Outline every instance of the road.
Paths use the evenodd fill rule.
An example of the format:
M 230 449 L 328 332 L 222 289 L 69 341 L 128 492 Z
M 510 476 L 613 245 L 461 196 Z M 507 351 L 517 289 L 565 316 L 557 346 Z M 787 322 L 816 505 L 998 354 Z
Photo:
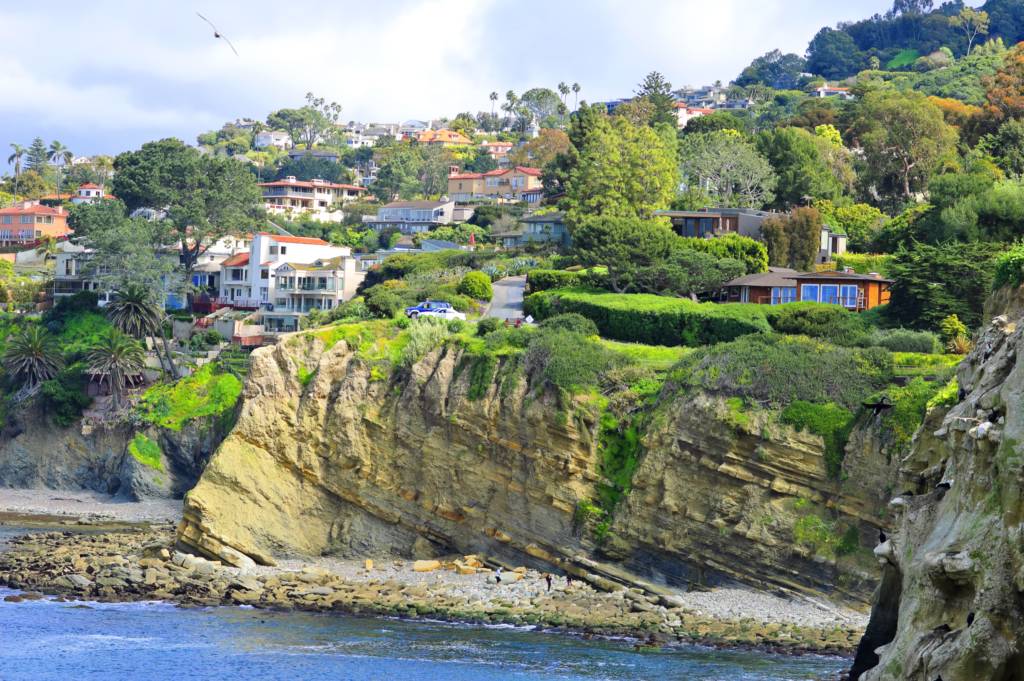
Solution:
M 493 295 L 491 303 L 487 311 L 487 316 L 503 319 L 515 319 L 523 317 L 523 301 L 526 282 L 526 276 L 507 277 L 493 283 Z

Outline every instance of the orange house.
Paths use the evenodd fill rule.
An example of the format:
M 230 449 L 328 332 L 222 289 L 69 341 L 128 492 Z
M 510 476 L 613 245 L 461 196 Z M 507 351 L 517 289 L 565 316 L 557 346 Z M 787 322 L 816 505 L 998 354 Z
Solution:
M 0 209 L 0 246 L 32 244 L 46 237 L 62 238 L 72 233 L 67 224 L 67 213 L 61 206 L 53 207 L 43 205 L 38 201 L 24 201 L 7 208 Z
M 786 268 L 772 267 L 765 273 L 748 275 L 732 280 L 725 285 L 723 302 L 738 302 L 777 305 L 793 302 L 820 302 L 840 305 L 852 311 L 865 311 L 888 303 L 890 299 L 890 288 L 893 282 L 876 274 L 863 275 L 850 272 L 833 271 L 801 273 Z

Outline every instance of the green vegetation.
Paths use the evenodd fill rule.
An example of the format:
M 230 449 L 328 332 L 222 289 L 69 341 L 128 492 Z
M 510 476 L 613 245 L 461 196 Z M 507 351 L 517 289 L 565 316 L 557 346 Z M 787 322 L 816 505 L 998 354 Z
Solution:
M 886 254 L 848 253 L 836 257 L 835 262 L 836 269 L 840 271 L 851 267 L 856 273 L 861 274 L 877 273 L 885 277 L 890 276 L 890 266 L 892 255 Z
M 632 364 L 649 369 L 662 372 L 667 371 L 689 353 L 692 349 L 680 346 L 660 346 L 621 342 L 602 339 L 601 344 L 606 348 L 626 358 Z
M 883 347 L 895 353 L 908 353 L 929 354 L 938 353 L 941 349 L 941 344 L 937 335 L 929 331 L 917 331 L 906 329 L 889 329 L 885 330 L 876 330 L 870 335 L 868 343 L 875 346 Z
M 953 406 L 959 402 L 959 386 L 956 377 L 954 377 L 933 395 L 926 405 L 926 409 L 930 409 L 938 407 L 946 407 Z
M 911 65 L 922 55 L 915 49 L 902 49 L 886 64 L 886 68 L 893 70 L 901 69 Z
M 457 288 L 457 292 L 461 294 L 477 300 L 490 301 L 493 295 L 493 291 L 490 277 L 482 272 L 476 271 L 472 271 L 464 275 Z
M 584 336 L 591 336 L 598 335 L 598 330 L 596 324 L 591 320 L 578 313 L 565 313 L 550 317 L 541 322 L 540 327 L 546 329 L 560 329 L 573 332 L 578 333 Z
M 141 464 L 158 471 L 163 471 L 162 458 L 162 451 L 158 443 L 152 440 L 142 432 L 136 434 L 128 446 L 128 450 L 132 457 Z
M 838 305 L 808 302 L 798 302 L 782 305 L 768 306 L 765 315 L 772 328 L 777 332 L 793 335 L 804 335 L 825 340 L 835 344 L 847 346 L 865 345 L 870 335 L 870 329 L 861 316 Z
M 297 377 L 301 386 L 304 388 L 310 383 L 317 373 L 315 369 L 311 370 L 304 365 L 300 365 L 297 370 Z
M 212 365 L 206 365 L 190 376 L 173 383 L 159 383 L 146 390 L 138 407 L 142 418 L 149 423 L 177 432 L 189 421 L 206 417 L 222 417 L 232 412 L 241 394 L 242 382 L 231 373 L 217 373 Z
M 696 350 L 687 355 L 671 372 L 671 380 L 683 390 L 696 389 L 728 397 L 742 397 L 749 403 L 766 407 L 783 408 L 797 400 L 821 404 L 832 402 L 848 410 L 857 409 L 864 398 L 888 385 L 893 376 L 892 354 L 881 348 L 858 349 L 839 347 L 804 337 L 756 334 L 742 337 L 734 341 Z
M 602 336 L 616 340 L 666 346 L 680 345 L 697 346 L 728 341 L 746 334 L 768 332 L 770 328 L 762 306 L 750 304 L 725 304 L 697 303 L 687 299 L 666 297 L 647 294 L 624 295 L 581 289 L 560 289 L 532 294 L 525 301 L 524 310 L 540 320 L 562 313 L 575 312 L 594 321 Z
M 632 479 L 640 459 L 641 448 L 639 431 L 634 423 L 622 423 L 612 414 L 606 412 L 601 415 L 600 424 L 600 449 L 601 457 L 599 470 L 603 479 L 598 487 L 599 505 L 610 517 L 619 502 L 630 492 Z
M 922 422 L 929 405 L 938 394 L 947 391 L 947 384 L 944 378 L 938 381 L 928 381 L 918 377 L 903 387 L 891 387 L 885 392 L 894 405 L 883 414 L 883 423 L 893 433 L 896 450 L 902 452 L 909 448 L 913 436 Z M 954 387 L 954 399 L 956 395 Z
M 992 283 L 993 290 L 1006 286 L 1018 287 L 1024 284 L 1024 242 L 1018 242 L 1011 248 L 998 256 L 995 261 L 995 271 Z
M 820 404 L 795 399 L 780 414 L 781 422 L 791 425 L 798 430 L 805 430 L 822 437 L 825 445 L 825 458 L 826 470 L 831 478 L 839 479 L 847 441 L 855 419 L 854 414 L 848 409 L 831 402 Z
M 67 427 L 72 425 L 81 415 L 84 409 L 91 405 L 92 399 L 86 392 L 87 379 L 84 373 L 82 363 L 77 363 L 64 368 L 53 378 L 42 383 L 40 392 L 44 410 L 58 427 Z

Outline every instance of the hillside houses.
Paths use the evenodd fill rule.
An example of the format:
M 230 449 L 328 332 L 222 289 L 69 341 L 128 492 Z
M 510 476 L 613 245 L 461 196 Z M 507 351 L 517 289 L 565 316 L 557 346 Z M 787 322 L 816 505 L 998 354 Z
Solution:
M 289 219 L 300 217 L 307 217 L 325 222 L 340 222 L 343 218 L 342 206 L 354 200 L 367 191 L 365 187 L 335 183 L 320 179 L 301 181 L 291 175 L 282 180 L 260 183 L 265 210 L 272 215 L 281 215 Z

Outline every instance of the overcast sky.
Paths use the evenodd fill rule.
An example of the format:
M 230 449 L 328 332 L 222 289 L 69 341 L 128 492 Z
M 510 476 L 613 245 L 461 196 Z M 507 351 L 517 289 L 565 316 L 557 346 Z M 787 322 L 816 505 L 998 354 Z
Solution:
M 575 81 L 581 83 L 583 100 L 596 101 L 630 95 L 645 73 L 658 69 L 676 86 L 731 80 L 753 58 L 773 48 L 801 53 L 820 26 L 865 17 L 890 7 L 891 0 L 576 0 L 248 0 L 244 3 L 215 0 L 119 0 L 10 2 L 0 1 L 0 148 L 6 161 L 9 142 L 29 143 L 34 136 L 61 140 L 77 154 L 115 153 L 170 135 L 194 144 L 196 134 L 238 117 L 263 118 L 275 108 L 301 105 L 307 90 L 343 104 L 342 120 L 399 121 L 490 109 L 488 94 Z M 238 58 L 196 15 L 197 10 L 211 19 L 239 50 Z

